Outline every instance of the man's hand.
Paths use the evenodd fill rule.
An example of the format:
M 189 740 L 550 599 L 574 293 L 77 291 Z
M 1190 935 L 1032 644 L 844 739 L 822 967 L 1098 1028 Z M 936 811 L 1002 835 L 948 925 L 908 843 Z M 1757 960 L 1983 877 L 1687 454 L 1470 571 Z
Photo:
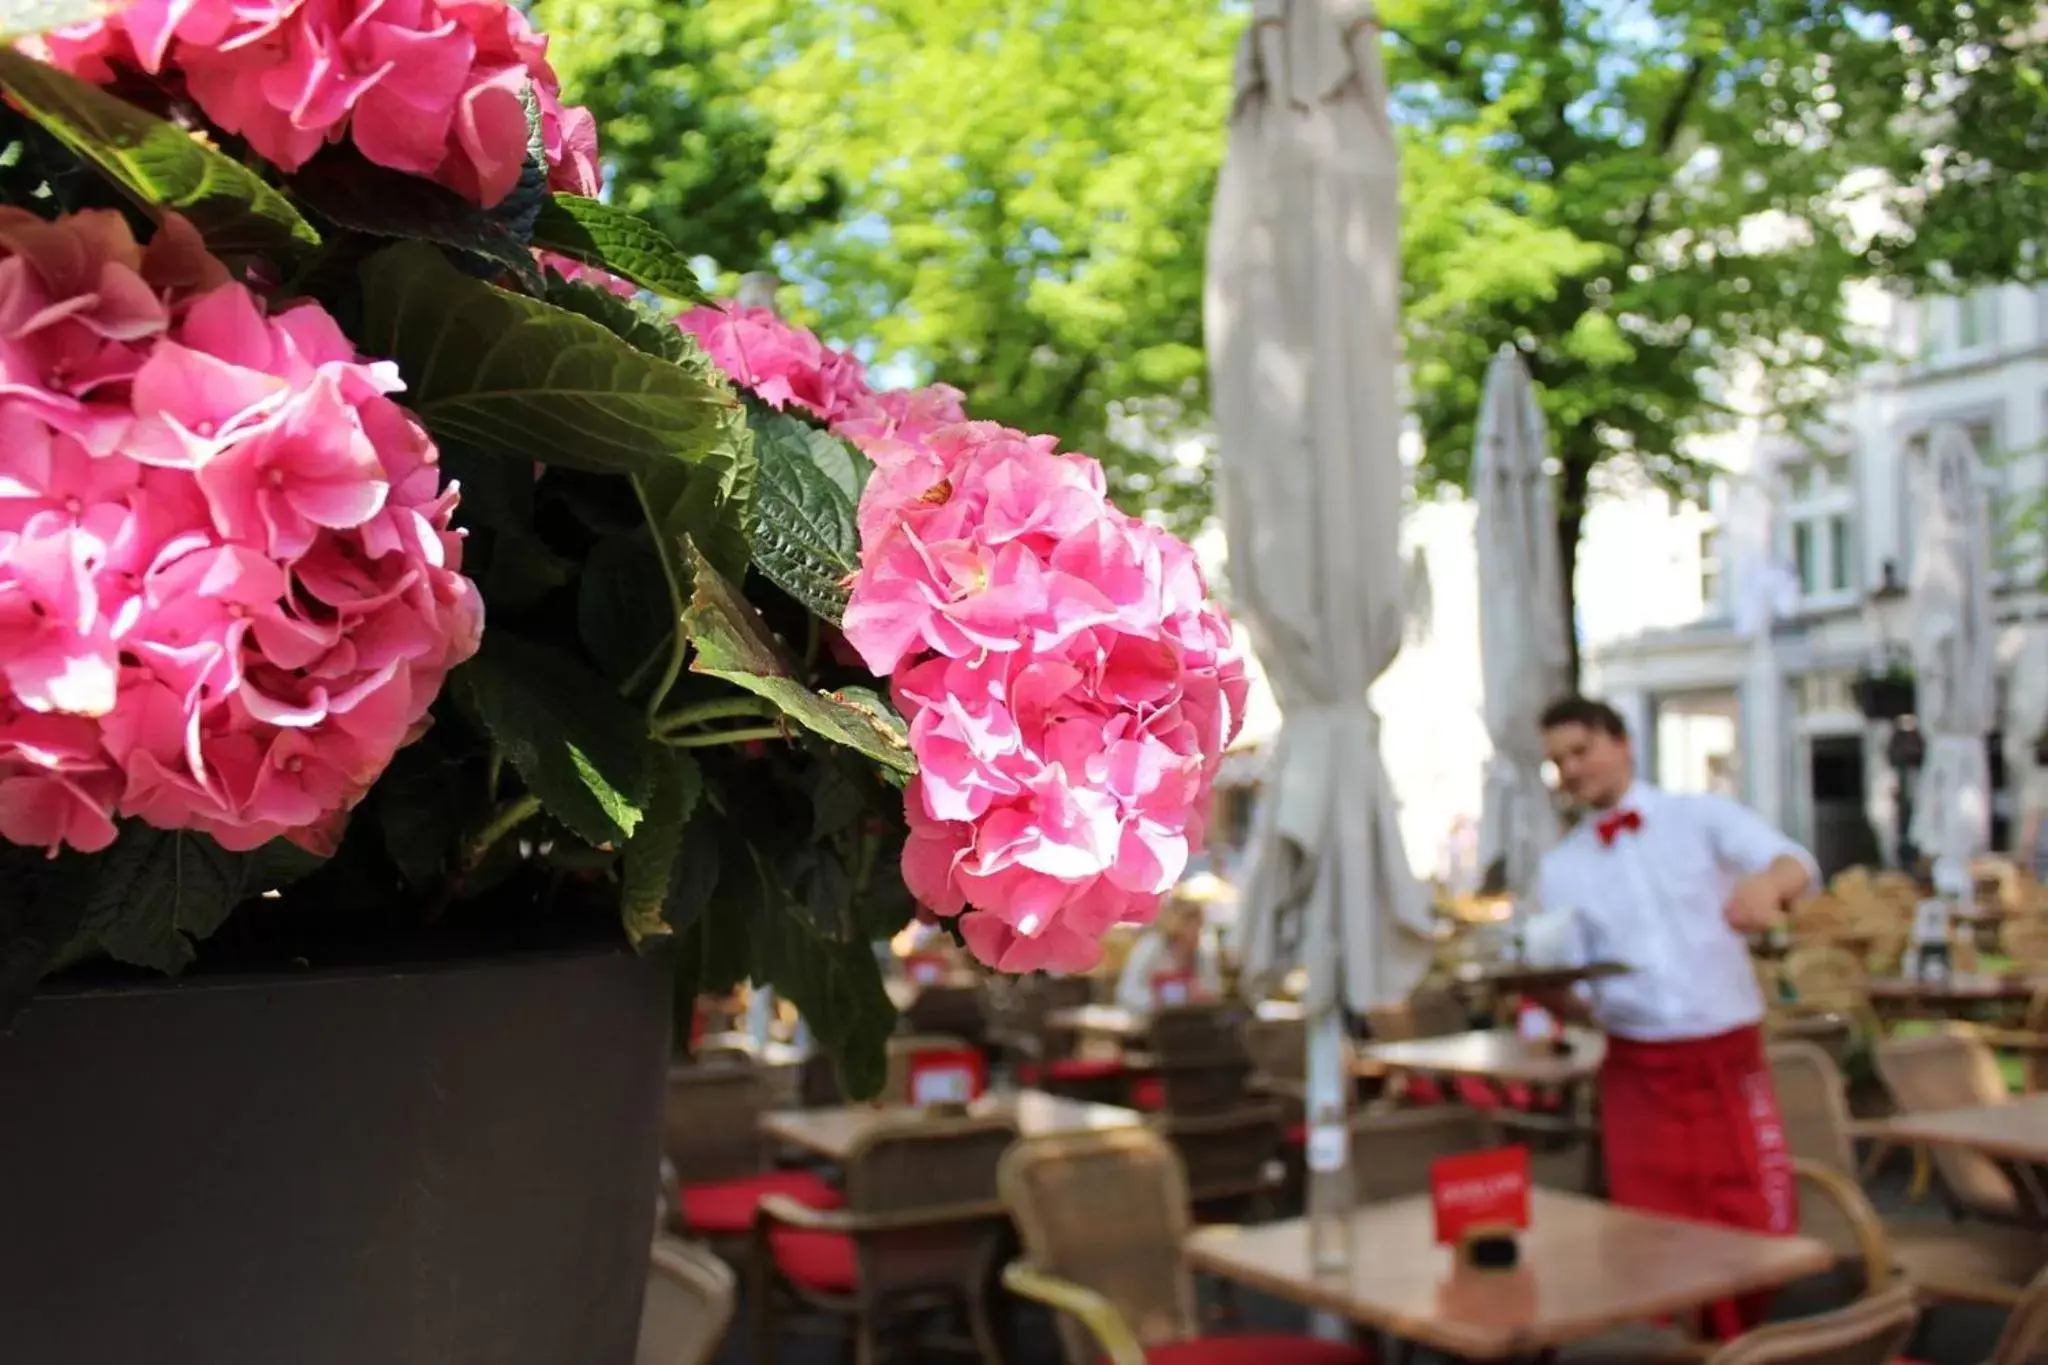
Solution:
M 1768 872 L 1745 878 L 1734 887 L 1724 910 L 1726 921 L 1737 933 L 1748 934 L 1762 932 L 1776 923 L 1782 911 L 1783 903 L 1776 881 Z

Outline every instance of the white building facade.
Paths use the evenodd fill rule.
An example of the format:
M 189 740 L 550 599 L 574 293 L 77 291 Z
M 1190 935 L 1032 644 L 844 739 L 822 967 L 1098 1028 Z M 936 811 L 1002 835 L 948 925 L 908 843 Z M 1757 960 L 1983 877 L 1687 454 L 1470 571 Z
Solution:
M 1799 440 L 1750 430 L 1722 438 L 1708 457 L 1730 475 L 1717 481 L 1705 507 L 1676 503 L 1652 489 L 1612 489 L 1588 517 L 1578 578 L 1586 683 L 1629 716 L 1646 773 L 1668 789 L 1725 791 L 1743 798 L 1814 848 L 1826 865 L 1841 866 L 1896 848 L 1896 775 L 1885 760 L 1888 726 L 1868 724 L 1856 710 L 1850 685 L 1884 646 L 1865 603 L 1891 566 L 1899 582 L 1911 581 L 1914 515 L 1907 489 L 1933 425 L 1955 421 L 1969 430 L 1985 457 L 2000 531 L 1997 617 L 2008 627 L 2043 617 L 2043 559 L 2032 517 L 2048 473 L 2048 290 L 2008 284 L 1961 297 L 1903 300 L 1875 297 L 1869 310 L 1895 358 L 1871 367 L 1844 390 L 1825 427 Z M 1743 529 L 1732 520 L 1741 479 L 1767 494 L 1772 510 L 1767 538 L 1781 590 L 1761 621 L 1736 547 Z M 2000 837 L 2012 812 L 2002 783 L 1996 807 Z

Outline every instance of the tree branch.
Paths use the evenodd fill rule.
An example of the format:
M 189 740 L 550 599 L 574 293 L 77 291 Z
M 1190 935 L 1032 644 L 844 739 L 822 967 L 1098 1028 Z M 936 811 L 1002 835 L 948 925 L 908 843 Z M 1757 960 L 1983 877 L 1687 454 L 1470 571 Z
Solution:
M 1656 154 L 1660 161 L 1667 161 L 1685 124 L 1690 105 L 1705 81 L 1707 62 L 1696 54 L 1690 57 L 1679 88 L 1658 129 L 1656 141 Z M 1625 262 L 1632 263 L 1651 225 L 1658 196 L 1678 168 L 1668 166 L 1664 184 L 1647 192 L 1623 241 Z

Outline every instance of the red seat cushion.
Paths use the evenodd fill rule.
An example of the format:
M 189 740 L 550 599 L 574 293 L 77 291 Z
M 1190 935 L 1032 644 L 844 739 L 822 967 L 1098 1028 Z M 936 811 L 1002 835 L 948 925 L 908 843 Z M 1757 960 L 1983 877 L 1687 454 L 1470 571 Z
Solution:
M 1439 1081 L 1432 1077 L 1411 1075 L 1404 1080 L 1403 1096 L 1412 1103 L 1428 1105 L 1445 1103 L 1445 1093 Z
M 1461 1076 L 1454 1078 L 1455 1092 L 1464 1103 L 1476 1108 L 1487 1109 L 1502 1107 L 1504 1101 L 1502 1095 L 1490 1082 L 1476 1077 Z
M 836 1233 L 778 1227 L 769 1232 L 769 1244 L 779 1271 L 793 1284 L 825 1293 L 851 1293 L 857 1286 L 856 1248 L 852 1238 Z
M 1291 1124 L 1286 1130 L 1284 1137 L 1285 1143 L 1290 1146 L 1305 1147 L 1308 1139 L 1308 1125 L 1304 1122 Z
M 1116 1058 L 1065 1058 L 1046 1063 L 1042 1071 L 1045 1078 L 1052 1081 L 1077 1081 L 1106 1080 L 1122 1074 L 1125 1068 L 1123 1062 Z
M 1143 1077 L 1133 1082 L 1130 1088 L 1130 1101 L 1133 1107 L 1146 1111 L 1163 1111 L 1167 1106 L 1167 1094 L 1163 1080 L 1157 1077 Z
M 1206 1339 L 1149 1347 L 1145 1351 L 1146 1365 L 1371 1365 L 1373 1355 L 1352 1345 L 1303 1337 L 1279 1336 L 1243 1336 Z
M 774 1172 L 719 1181 L 684 1185 L 678 1195 L 683 1222 L 692 1232 L 706 1236 L 731 1236 L 746 1233 L 753 1224 L 756 1206 L 768 1194 L 782 1194 L 814 1209 L 838 1208 L 844 1198 L 819 1176 L 806 1172 Z

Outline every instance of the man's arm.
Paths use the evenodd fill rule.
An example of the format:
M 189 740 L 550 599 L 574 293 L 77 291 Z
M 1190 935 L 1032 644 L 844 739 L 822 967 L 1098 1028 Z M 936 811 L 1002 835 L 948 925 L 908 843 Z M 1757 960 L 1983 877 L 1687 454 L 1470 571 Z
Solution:
M 1548 968 L 1572 968 L 1586 966 L 1590 956 L 1581 926 L 1559 891 L 1548 858 L 1539 868 L 1536 889 L 1537 912 L 1529 926 L 1535 941 L 1529 954 L 1532 965 Z M 1530 999 L 1556 1017 L 1572 1024 L 1592 1024 L 1591 1006 L 1587 993 L 1571 985 L 1528 993 Z
M 1810 853 L 1752 811 L 1723 797 L 1702 797 L 1700 809 L 1717 861 L 1740 876 L 1728 899 L 1724 914 L 1731 927 L 1744 934 L 1771 928 L 1791 903 L 1807 893 L 1819 880 L 1818 867 Z

